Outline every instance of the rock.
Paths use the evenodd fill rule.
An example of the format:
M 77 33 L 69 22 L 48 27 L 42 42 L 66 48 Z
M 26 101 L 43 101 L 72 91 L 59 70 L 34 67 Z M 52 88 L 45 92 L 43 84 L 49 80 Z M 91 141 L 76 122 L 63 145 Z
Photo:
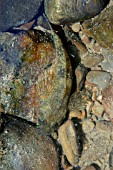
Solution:
M 93 128 L 90 132 L 85 129 L 84 127 L 83 131 L 85 134 L 85 136 L 84 145 L 81 157 L 79 162 L 79 166 L 83 168 L 81 169 L 84 169 L 89 166 L 92 165 L 97 164 L 97 166 L 101 167 L 102 170 L 106 167 L 109 169 L 109 156 L 113 145 L 113 141 L 111 139 L 111 135 L 113 132 L 113 128 L 111 122 L 98 121 L 98 125 Z M 87 124 L 89 121 L 90 120 L 86 120 Z M 85 146 L 85 145 L 87 145 L 87 149 Z
M 26 0 L 19 1 L 21 0 L 6 0 L 8 1 L 1 0 L 0 3 L 0 31 L 5 31 L 13 27 L 21 25 L 30 21 L 34 18 L 37 14 L 42 2 L 42 0 L 36 0 L 32 1 Z
M 94 166 L 88 166 L 88 167 L 83 170 L 96 170 Z
M 113 85 L 108 85 L 102 92 L 102 103 L 106 113 L 112 118 L 113 118 Z
M 61 1 L 62 0 L 46 0 L 45 3 L 45 12 L 50 22 L 52 22 L 54 24 L 58 24 L 60 25 L 73 23 L 83 21 L 93 17 L 100 13 L 103 9 L 108 3 L 108 1 L 106 0 L 88 0 L 90 1 L 83 0 L 85 1 L 81 0 L 77 1 L 73 0 L 68 0 L 70 1 L 65 0 Z
M 9 170 L 48 170 L 52 169 L 54 170 L 58 170 L 58 156 L 53 142 L 49 136 L 45 135 L 38 129 L 25 121 L 21 119 L 19 119 L 6 115 L 3 118 L 2 130 L 0 134 L 0 139 L 2 143 L 3 152 L 2 159 L 0 159 L 0 169 Z
M 100 54 L 86 53 L 85 55 L 81 56 L 81 63 L 86 67 L 90 68 L 95 66 L 99 64 L 104 58 L 101 54 Z
M 103 90 L 109 83 L 111 79 L 111 74 L 107 72 L 103 71 L 99 71 L 97 70 L 95 71 L 96 70 L 88 72 L 87 77 L 86 75 L 86 79 L 89 83 L 94 84 L 98 86 L 100 90 Z
M 84 66 L 79 64 L 75 70 L 76 82 L 76 86 L 77 92 L 79 92 L 83 86 L 83 84 L 85 80 L 85 75 L 86 77 L 87 70 Z
M 104 57 L 104 60 L 99 64 L 102 68 L 104 70 L 108 72 L 112 72 L 113 74 L 113 59 L 112 61 L 113 57 L 113 52 L 105 48 L 102 48 L 102 53 Z
M 58 130 L 58 134 L 60 142 L 60 143 L 62 146 L 63 151 L 71 165 L 75 166 L 78 163 L 79 159 L 78 145 L 76 131 L 75 133 L 75 128 L 73 122 L 70 120 L 69 120 L 61 126 L 60 127 Z
M 12 114 L 16 116 L 20 117 L 37 124 L 45 130 L 49 132 L 60 124 L 62 120 L 65 116 L 67 109 L 67 102 L 70 94 L 71 86 L 71 67 L 69 59 L 67 54 L 63 48 L 60 40 L 55 33 L 54 36 L 54 42 L 51 34 L 47 34 L 46 32 L 33 30 L 28 33 L 24 32 L 20 32 L 19 34 L 1 33 L 0 36 L 0 43 L 1 47 L 0 56 L 0 68 L 1 72 L 0 77 L 0 92 L 1 97 L 0 100 L 0 104 L 3 105 L 4 111 L 5 113 Z
M 113 19 L 113 6 L 112 6 L 108 8 L 105 9 L 99 16 L 98 14 L 98 18 L 97 16 L 92 24 L 91 29 L 91 30 L 93 34 L 94 37 L 100 45 L 107 48 L 111 48 L 113 50 L 113 24 L 112 25 Z
M 85 89 L 79 92 L 74 92 L 71 96 L 69 100 L 69 102 L 68 107 L 69 111 L 75 111 L 73 110 L 83 111 L 81 110 L 85 109 L 86 105 L 87 104 L 90 97 L 90 93 L 86 90 Z
M 74 32 L 79 32 L 80 30 L 80 22 L 72 24 L 72 26 L 71 27 Z
M 92 111 L 97 117 L 101 117 L 104 110 L 104 109 L 102 105 L 103 104 L 101 104 L 97 101 L 95 101 L 93 107 L 92 106 Z

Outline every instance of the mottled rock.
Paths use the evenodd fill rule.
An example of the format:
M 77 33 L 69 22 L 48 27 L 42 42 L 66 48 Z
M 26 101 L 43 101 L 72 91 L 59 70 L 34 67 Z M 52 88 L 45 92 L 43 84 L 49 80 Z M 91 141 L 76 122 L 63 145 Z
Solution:
M 92 106 L 92 111 L 96 116 L 101 117 L 104 110 L 103 105 L 102 107 L 102 103 L 101 105 L 98 101 L 95 101 L 93 107 Z
M 83 150 L 79 163 L 80 167 L 84 168 L 83 169 L 93 164 L 97 164 L 97 166 L 101 167 L 102 170 L 106 168 L 107 169 L 109 169 L 109 156 L 113 145 L 113 141 L 111 139 L 111 135 L 113 132 L 113 128 L 111 123 L 109 122 L 99 121 L 97 124 L 90 132 L 84 129 L 83 130 L 84 134 L 85 132 L 85 138 Z M 88 122 L 89 122 L 89 120 L 85 120 Z
M 88 166 L 88 167 L 83 170 L 96 170 L 94 166 Z
M 29 124 L 21 119 L 19 119 L 6 115 L 3 119 L 2 131 L 0 134 L 0 139 L 2 143 L 3 152 L 2 159 L 0 159 L 0 169 L 9 170 L 48 170 L 52 169 L 54 170 L 58 170 L 58 159 L 56 149 L 53 142 L 50 137 L 41 133 L 40 129 L 38 129 Z
M 81 63 L 86 67 L 90 68 L 95 66 L 99 64 L 104 58 L 103 56 L 99 54 L 87 53 L 85 55 L 81 56 Z
M 66 107 L 71 88 L 71 68 L 69 59 L 67 54 L 63 48 L 60 40 L 56 34 L 54 34 L 54 39 L 51 34 L 44 33 L 43 31 L 38 31 L 34 30 L 27 33 L 26 32 L 22 32 L 16 35 L 8 33 L 0 33 L 0 43 L 1 47 L 0 56 L 0 68 L 1 72 L 0 77 L 0 94 L 1 96 L 0 103 L 3 107 L 5 113 L 9 113 L 35 123 L 46 130 L 50 132 L 52 128 L 59 124 L 65 116 L 66 111 L 68 107 Z
M 103 54 L 104 58 L 104 60 L 99 64 L 103 69 L 104 70 L 108 72 L 113 72 L 113 52 L 105 48 L 102 48 L 102 52 L 101 53 Z
M 99 16 L 98 14 L 98 18 L 97 16 L 92 24 L 92 28 L 91 29 L 94 37 L 100 45 L 104 46 L 102 47 L 111 48 L 113 51 L 113 26 L 112 22 L 113 24 L 113 6 L 112 6 L 108 8 L 105 9 Z
M 102 95 L 102 103 L 105 110 L 108 115 L 112 118 L 113 118 L 113 85 L 109 85 L 103 90 Z
M 75 70 L 76 82 L 76 86 L 77 92 L 79 92 L 83 86 L 83 84 L 85 80 L 85 75 L 86 77 L 87 70 L 84 66 L 79 64 Z
M 14 26 L 18 26 L 22 24 L 26 23 L 32 20 L 38 12 L 39 9 L 42 2 L 42 0 L 36 0 L 32 1 L 26 0 L 21 0 L 23 1 L 18 0 L 14 1 L 16 0 L 1 0 L 0 3 L 0 31 L 5 31 L 9 29 Z
M 61 24 L 59 25 L 73 23 L 85 20 L 91 18 L 95 16 L 101 12 L 108 2 L 107 0 L 88 0 L 90 1 L 82 0 L 77 0 L 79 1 L 73 0 L 54 0 L 46 0 L 45 3 L 45 11 L 48 18 L 50 22 L 52 22 L 54 24 Z
M 87 103 L 90 99 L 90 94 L 87 90 L 83 89 L 85 90 L 78 92 L 74 92 L 71 96 L 69 100 L 68 109 L 71 111 L 77 110 L 80 111 L 84 109 L 85 109 Z
M 58 134 L 60 142 L 62 146 L 63 151 L 71 165 L 75 166 L 78 163 L 79 159 L 79 154 L 78 147 L 77 136 L 75 130 L 74 123 L 70 120 L 69 120 L 61 126 L 60 127 L 58 130 Z
M 100 90 L 104 89 L 109 83 L 111 78 L 111 74 L 107 72 L 103 71 L 101 71 L 95 70 L 97 71 L 92 71 L 88 72 L 88 73 L 86 77 L 86 79 L 89 83 L 94 84 L 98 86 Z

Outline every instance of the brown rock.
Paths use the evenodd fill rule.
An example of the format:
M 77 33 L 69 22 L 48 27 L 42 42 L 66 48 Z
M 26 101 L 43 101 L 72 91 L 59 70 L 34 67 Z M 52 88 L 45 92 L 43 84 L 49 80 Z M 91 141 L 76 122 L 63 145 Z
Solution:
M 112 118 L 113 118 L 113 85 L 109 85 L 103 90 L 102 95 L 102 103 L 105 110 L 108 115 Z
M 66 123 L 61 126 L 60 127 L 58 130 L 58 134 L 60 142 L 62 146 L 63 151 L 71 165 L 75 166 L 78 162 L 79 157 L 78 148 L 77 138 L 73 122 L 70 120 L 69 119 Z

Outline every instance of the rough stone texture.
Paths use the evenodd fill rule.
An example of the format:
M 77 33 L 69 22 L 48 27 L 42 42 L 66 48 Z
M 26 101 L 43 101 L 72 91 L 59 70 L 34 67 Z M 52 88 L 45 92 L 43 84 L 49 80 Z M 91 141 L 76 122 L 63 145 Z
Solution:
M 51 22 L 55 24 L 63 24 L 72 23 L 74 22 L 86 20 L 86 19 L 94 17 L 96 15 L 101 12 L 104 7 L 105 7 L 108 2 L 107 0 L 88 0 L 90 1 L 82 0 L 62 0 L 46 0 L 45 3 L 45 11 L 47 16 L 50 21 Z
M 3 118 L 3 122 L 4 126 L 2 124 L 2 131 L 0 134 L 0 141 L 2 144 L 3 152 L 2 159 L 0 159 L 0 169 L 7 170 L 48 170 L 52 169 L 54 170 L 58 170 L 58 159 L 56 149 L 53 142 L 50 137 L 45 135 L 41 133 L 40 129 L 38 129 L 29 124 L 21 119 L 17 120 L 17 119 L 7 115 Z
M 66 107 L 71 88 L 71 80 L 70 76 L 71 70 L 70 62 L 66 52 L 65 51 L 62 46 L 63 45 L 55 33 L 54 36 L 54 43 L 51 34 L 48 34 L 41 31 L 30 31 L 28 34 L 24 32 L 15 35 L 8 33 L 0 33 L 0 48 L 1 46 L 0 55 L 0 68 L 1 72 L 0 77 L 0 97 L 1 95 L 0 103 L 3 107 L 5 113 L 13 114 L 13 115 L 21 117 L 29 121 L 36 123 L 41 127 L 49 131 L 54 127 L 59 124 L 65 116 L 66 111 L 68 107 Z
M 100 90 L 104 89 L 109 83 L 111 78 L 112 77 L 110 73 L 104 71 L 100 71 L 96 70 L 97 71 L 92 71 L 88 72 L 87 77 L 86 75 L 86 80 L 90 83 L 94 84 L 98 86 Z
M 100 64 L 100 65 L 102 68 L 104 70 L 108 72 L 109 72 L 113 73 L 113 52 L 105 48 L 102 48 L 102 53 L 101 51 L 102 55 L 103 53 L 104 59 Z
M 113 30 L 112 32 L 113 28 L 113 24 L 111 24 L 113 21 L 113 6 L 112 6 L 108 8 L 107 8 L 96 18 L 95 19 L 93 23 L 92 22 L 92 27 L 91 29 L 95 39 L 96 39 L 98 43 L 104 47 L 109 48 L 111 48 L 113 51 Z
M 42 2 L 42 0 L 32 0 L 34 1 L 26 0 L 15 0 L 17 1 L 13 0 L 1 0 L 0 3 L 0 31 L 5 31 L 10 28 L 14 26 L 17 26 L 25 23 L 28 22 L 33 19 L 33 17 L 37 14 L 39 9 Z
M 86 67 L 90 68 L 98 65 L 104 58 L 102 55 L 90 53 L 88 53 L 82 56 L 81 57 L 81 63 Z
M 83 150 L 82 155 L 80 159 L 79 164 L 83 169 L 92 164 L 97 164 L 102 170 L 107 169 L 105 170 L 109 170 L 109 157 L 113 144 L 112 138 L 113 136 L 113 128 L 111 123 L 109 122 L 100 121 L 96 123 L 96 127 L 94 127 L 90 132 L 90 134 L 88 130 L 87 132 L 87 127 L 86 129 L 84 128 L 83 130 L 85 134 L 85 141 Z M 90 121 L 88 120 L 87 120 L 85 121 Z
M 102 103 L 104 108 L 106 112 L 110 117 L 111 118 L 113 118 L 113 85 L 109 85 L 103 90 L 102 95 Z
M 78 163 L 79 159 L 79 154 L 78 147 L 77 136 L 75 130 L 74 123 L 70 120 L 69 120 L 61 126 L 60 127 L 58 130 L 58 134 L 60 142 L 62 146 L 63 151 L 71 165 L 75 166 Z

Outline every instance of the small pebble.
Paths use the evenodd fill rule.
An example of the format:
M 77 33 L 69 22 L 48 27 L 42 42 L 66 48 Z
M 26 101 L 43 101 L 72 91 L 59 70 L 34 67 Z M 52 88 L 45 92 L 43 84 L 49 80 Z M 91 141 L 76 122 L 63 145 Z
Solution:
M 103 59 L 103 56 L 99 54 L 87 53 L 85 55 L 81 56 L 81 63 L 86 67 L 91 68 L 98 65 Z
M 80 22 L 72 24 L 72 26 L 71 27 L 74 32 L 79 32 L 80 30 Z
M 107 72 L 103 71 L 99 71 L 97 70 L 95 71 L 91 71 L 87 74 L 86 79 L 89 83 L 94 84 L 98 86 L 100 90 L 103 90 L 109 83 L 111 78 L 111 74 Z
M 102 103 L 105 110 L 108 115 L 112 118 L 113 118 L 113 85 L 109 85 L 103 90 L 102 95 Z
M 96 100 L 92 108 L 92 112 L 98 117 L 101 117 L 104 110 L 103 106 L 97 101 Z

